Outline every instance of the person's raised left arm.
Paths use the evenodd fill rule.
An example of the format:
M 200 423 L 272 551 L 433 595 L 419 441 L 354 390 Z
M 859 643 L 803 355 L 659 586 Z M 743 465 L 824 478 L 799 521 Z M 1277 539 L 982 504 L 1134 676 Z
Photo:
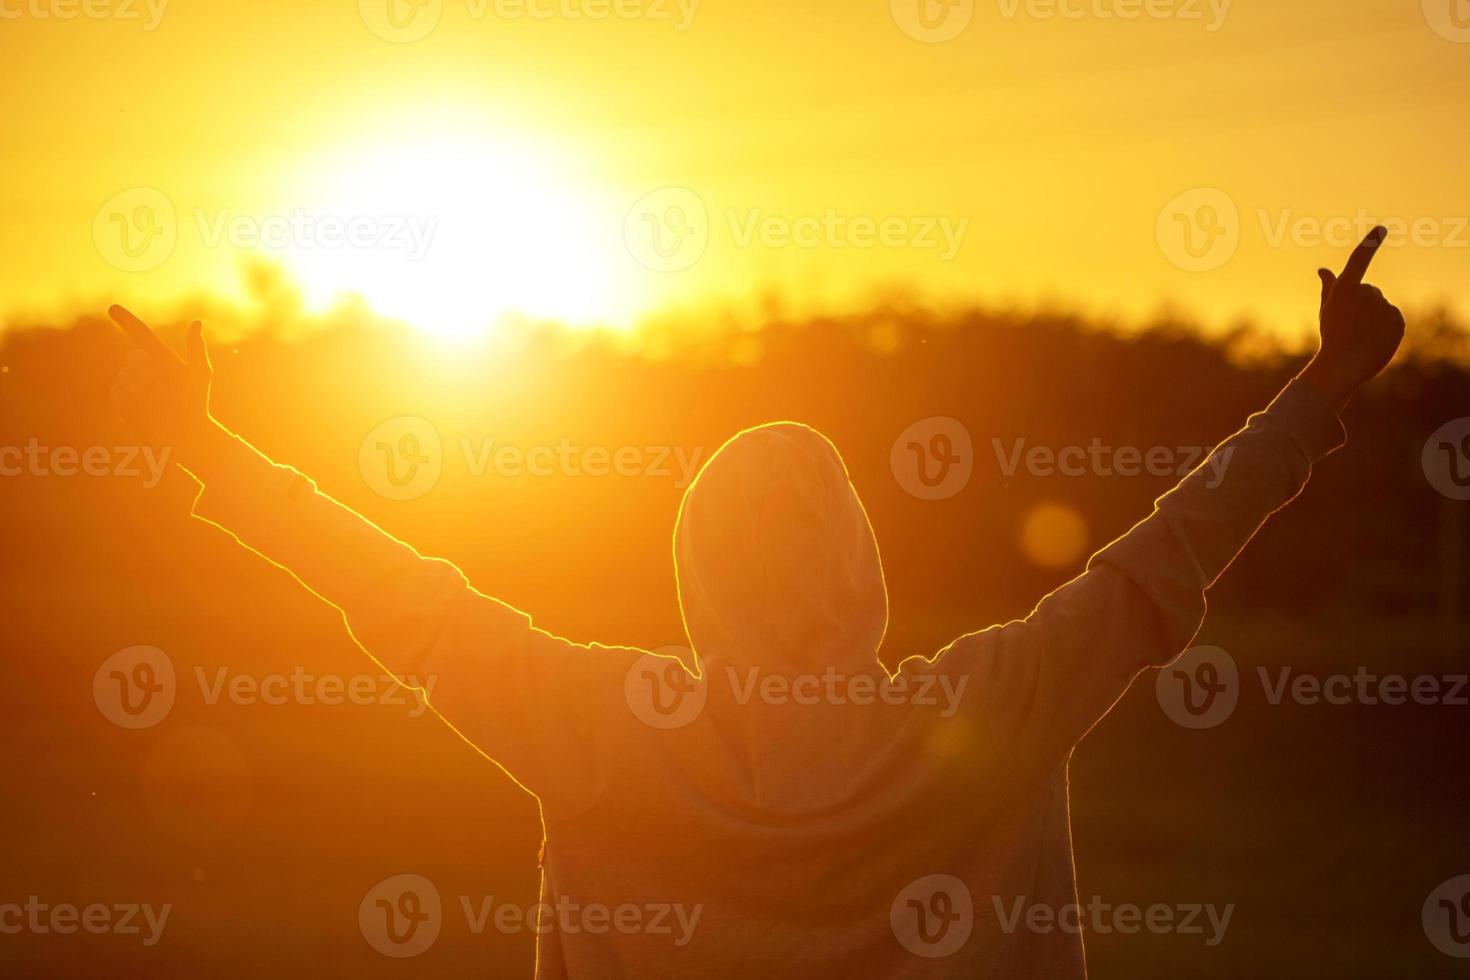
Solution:
M 975 672 L 983 707 L 998 753 L 1017 771 L 1038 780 L 1049 777 L 1091 727 L 1104 716 L 1143 668 L 1164 665 L 1191 643 L 1203 620 L 1208 590 L 1271 515 L 1299 495 L 1317 461 L 1341 445 L 1345 437 L 1338 415 L 1357 389 L 1387 366 L 1404 335 L 1403 315 L 1362 278 L 1386 233 L 1379 227 L 1356 249 L 1339 278 L 1322 270 L 1321 346 L 1313 360 L 1265 410 L 1255 415 L 1179 485 L 1158 500 L 1153 513 L 1092 557 L 1085 572 L 1044 598 L 1027 618 L 986 632 L 990 642 L 976 646 Z

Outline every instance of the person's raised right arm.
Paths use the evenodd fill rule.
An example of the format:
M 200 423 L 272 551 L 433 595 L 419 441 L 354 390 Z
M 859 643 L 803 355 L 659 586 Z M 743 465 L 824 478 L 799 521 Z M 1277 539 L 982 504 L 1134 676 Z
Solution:
M 586 782 L 590 734 L 577 729 L 589 715 L 592 670 L 618 667 L 608 661 L 611 648 L 578 645 L 535 628 L 526 614 L 473 589 L 459 569 L 447 561 L 426 557 L 326 494 L 297 470 L 275 463 L 216 421 L 209 410 L 210 364 L 199 324 L 192 325 L 187 336 L 187 359 L 179 359 L 141 320 L 119 306 L 109 314 L 136 342 L 112 389 L 113 404 L 146 439 L 171 451 L 174 461 L 204 485 L 194 507 L 195 516 L 221 527 L 247 548 L 289 572 L 309 590 L 341 611 L 350 635 L 370 656 L 409 686 L 422 689 L 431 706 L 462 735 L 539 793 L 550 772 L 575 773 Z
M 272 461 L 223 427 L 209 411 L 209 394 L 212 372 L 200 324 L 192 324 L 187 335 L 187 359 L 179 359 L 143 322 L 124 308 L 113 306 L 109 315 L 136 341 L 111 391 L 115 407 L 145 438 L 170 451 L 175 462 L 204 484 L 194 514 L 231 532 L 242 544 L 290 572 L 313 592 L 342 611 L 354 636 L 381 663 L 400 677 L 414 676 L 457 606 L 469 598 L 469 584 L 452 564 L 423 557 L 352 510 L 320 493 L 303 474 Z

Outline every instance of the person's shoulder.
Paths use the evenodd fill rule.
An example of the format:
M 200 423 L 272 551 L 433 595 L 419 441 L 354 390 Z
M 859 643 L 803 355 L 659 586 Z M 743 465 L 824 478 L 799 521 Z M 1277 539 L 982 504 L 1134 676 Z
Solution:
M 1004 632 L 1014 624 L 997 624 L 958 637 L 933 654 L 913 654 L 904 658 L 897 666 L 895 676 L 945 675 L 969 671 L 977 658 L 981 657 L 998 643 Z

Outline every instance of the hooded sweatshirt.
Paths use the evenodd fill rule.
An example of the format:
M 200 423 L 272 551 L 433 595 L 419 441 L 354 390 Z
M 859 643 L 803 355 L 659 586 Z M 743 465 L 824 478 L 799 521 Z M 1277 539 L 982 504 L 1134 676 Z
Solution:
M 537 967 L 538 977 L 1083 977 L 1085 972 L 1068 818 L 1067 762 L 1074 747 L 1145 668 L 1164 665 L 1191 644 L 1205 612 L 1205 592 L 1269 515 L 1301 491 L 1313 463 L 1344 441 L 1339 419 L 1309 386 L 1295 381 L 1130 530 L 1091 558 L 1084 573 L 1045 597 L 1027 618 L 961 637 L 932 657 L 913 657 L 890 676 L 876 657 L 889 619 L 882 564 L 872 527 L 835 446 L 811 427 L 781 422 L 741 432 L 713 456 L 687 491 L 675 526 L 675 566 L 689 649 L 679 656 L 569 641 L 537 629 L 526 614 L 479 592 L 448 562 L 422 556 L 319 491 L 306 478 L 237 440 L 207 482 L 194 508 L 340 609 L 358 645 L 406 681 L 433 677 L 433 710 L 540 800 L 545 838 Z

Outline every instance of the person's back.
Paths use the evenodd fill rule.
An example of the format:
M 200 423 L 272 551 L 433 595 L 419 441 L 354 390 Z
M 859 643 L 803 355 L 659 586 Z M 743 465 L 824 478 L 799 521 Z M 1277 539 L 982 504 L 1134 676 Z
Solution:
M 968 718 L 940 719 L 938 707 L 766 704 L 751 712 L 722 681 L 698 718 L 677 730 L 659 731 L 632 719 L 603 728 L 607 779 L 596 798 L 568 806 L 551 793 L 543 796 L 547 843 L 542 901 L 567 910 L 539 942 L 540 975 L 721 977 L 741 974 L 741 964 L 759 961 L 761 976 L 974 976 L 977 966 L 1012 976 L 1022 962 L 1036 964 L 1039 938 L 1020 930 L 1009 936 L 994 929 L 989 892 L 1030 896 L 1028 901 L 1071 902 L 1070 866 L 1047 868 L 1048 855 L 1066 855 L 1064 796 L 1025 784 L 1005 769 Z M 604 936 L 580 935 L 587 908 L 616 910 L 632 903 L 631 928 L 609 928 Z M 991 924 L 972 931 L 971 902 L 985 902 L 973 911 Z M 1069 947 L 1047 954 L 1081 966 Z
M 912 660 L 892 679 L 875 658 L 888 617 L 883 577 L 871 529 L 834 448 L 807 427 L 784 424 L 748 430 L 717 454 L 687 495 L 676 533 L 676 561 L 686 625 L 703 670 L 697 679 L 677 659 L 610 648 L 589 658 L 582 728 L 568 741 L 595 747 L 583 773 L 546 772 L 533 788 L 542 797 L 547 836 L 543 901 L 554 913 L 539 948 L 543 976 L 730 976 L 750 950 L 759 950 L 764 976 L 941 976 L 973 976 L 980 964 L 1081 965 L 1075 938 L 1043 952 L 1035 935 L 972 928 L 973 899 L 985 890 L 1059 903 L 1071 901 L 1064 792 L 1021 780 L 1000 760 L 967 692 L 974 676 L 948 670 L 969 659 Z M 626 927 L 584 935 L 586 909 L 625 909 Z M 579 757 L 571 744 L 556 757 Z
M 114 393 L 125 414 L 168 443 L 205 486 L 194 511 L 285 568 L 341 611 L 358 644 L 403 678 L 435 678 L 433 710 L 540 798 L 547 837 L 537 972 L 544 977 L 686 976 L 1073 977 L 1085 975 L 1071 858 L 1066 769 L 1071 750 L 1145 667 L 1162 665 L 1189 645 L 1205 612 L 1205 592 L 1270 514 L 1297 495 L 1315 461 L 1342 443 L 1338 413 L 1358 386 L 1385 366 L 1403 336 L 1403 317 L 1361 278 L 1384 233 L 1380 228 L 1352 256 L 1340 280 L 1323 271 L 1322 351 L 1294 382 L 1163 499 L 1150 516 L 1090 559 L 1086 572 L 1046 597 L 1027 618 L 960 638 L 932 659 L 907 659 L 892 678 L 876 660 L 888 617 L 878 544 L 836 449 L 815 430 L 785 422 L 742 432 L 710 460 L 685 495 L 674 540 L 680 599 L 698 677 L 673 660 L 626 648 L 579 645 L 536 629 L 525 614 L 472 589 L 454 565 L 421 556 L 222 429 L 207 413 L 209 366 L 196 324 L 188 364 L 177 360 L 131 313 L 112 311 L 147 352 L 124 369 Z

